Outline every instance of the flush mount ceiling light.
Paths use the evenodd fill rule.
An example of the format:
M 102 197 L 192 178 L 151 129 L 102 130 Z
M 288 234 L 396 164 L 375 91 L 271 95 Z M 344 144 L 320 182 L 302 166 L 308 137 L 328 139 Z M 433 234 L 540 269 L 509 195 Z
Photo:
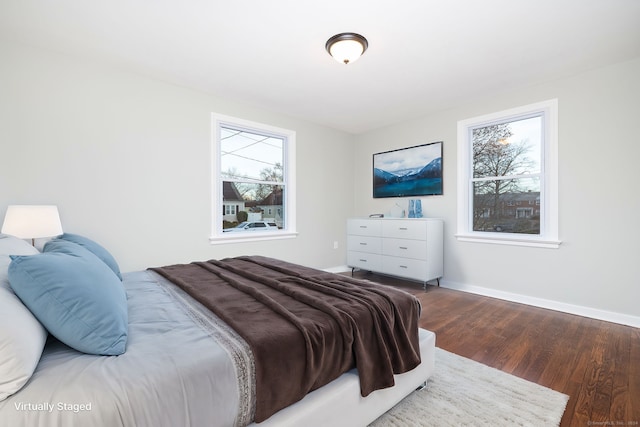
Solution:
M 340 33 L 328 39 L 325 46 L 328 53 L 337 61 L 341 63 L 348 64 L 357 60 L 368 48 L 368 43 L 367 39 L 360 35 L 355 33 Z

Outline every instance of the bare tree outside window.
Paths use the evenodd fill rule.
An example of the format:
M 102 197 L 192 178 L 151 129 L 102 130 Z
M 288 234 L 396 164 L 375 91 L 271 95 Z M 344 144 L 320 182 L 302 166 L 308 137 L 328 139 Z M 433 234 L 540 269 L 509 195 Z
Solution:
M 471 130 L 473 173 L 472 179 L 473 191 L 473 230 L 478 231 L 540 234 L 540 192 L 542 129 L 542 119 L 539 115 L 518 120 L 475 128 Z
M 282 163 L 276 162 L 273 167 L 269 168 L 265 168 L 260 171 L 260 176 L 263 182 L 283 182 L 283 172 Z M 256 191 L 255 198 L 257 200 L 262 200 L 268 197 L 274 190 L 274 186 L 266 184 L 259 184 Z M 275 190 L 282 191 L 282 186 L 275 186 Z

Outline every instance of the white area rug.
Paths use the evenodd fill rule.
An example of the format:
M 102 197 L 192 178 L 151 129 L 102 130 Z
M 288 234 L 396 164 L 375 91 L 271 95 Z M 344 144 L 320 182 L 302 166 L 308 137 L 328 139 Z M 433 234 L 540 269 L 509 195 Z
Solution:
M 372 423 L 372 427 L 462 426 L 558 426 L 569 398 L 563 394 L 452 353 L 436 348 L 435 372 L 429 380 L 425 389 L 414 392 L 389 411 Z

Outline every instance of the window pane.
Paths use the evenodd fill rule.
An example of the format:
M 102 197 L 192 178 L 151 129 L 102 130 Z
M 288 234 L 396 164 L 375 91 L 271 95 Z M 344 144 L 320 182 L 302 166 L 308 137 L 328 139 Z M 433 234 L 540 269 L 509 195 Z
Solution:
M 221 158 L 221 168 L 223 179 L 234 179 L 279 182 L 283 182 L 283 163 L 284 139 L 230 128 L 222 127 L 220 144 Z
M 542 116 L 536 116 L 530 118 L 502 123 L 473 129 L 472 134 L 473 158 L 473 178 L 508 176 L 540 173 L 542 137 Z
M 473 186 L 473 231 L 500 232 L 530 234 L 540 234 L 540 180 L 536 178 L 518 178 L 516 179 L 503 179 L 476 181 Z
M 223 181 L 223 204 L 226 206 L 234 206 L 234 214 L 230 215 L 224 215 L 223 220 L 223 229 L 234 227 L 241 221 L 255 222 L 248 228 L 266 227 L 265 223 L 254 223 L 259 221 L 266 221 L 274 224 L 280 229 L 284 228 L 285 223 L 285 219 L 283 215 L 284 210 L 284 202 L 285 187 L 281 185 L 275 185 L 250 182 L 241 182 Z M 243 212 L 246 214 L 239 214 L 243 217 L 238 217 L 239 212 Z

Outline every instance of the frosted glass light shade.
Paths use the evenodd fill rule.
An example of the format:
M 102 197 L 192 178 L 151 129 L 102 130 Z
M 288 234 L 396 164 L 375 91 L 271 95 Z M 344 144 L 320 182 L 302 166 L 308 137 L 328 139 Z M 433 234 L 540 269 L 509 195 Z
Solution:
M 362 36 L 355 33 L 342 33 L 334 36 L 329 39 L 326 44 L 326 49 L 335 60 L 341 63 L 348 64 L 355 61 L 365 52 L 368 47 L 368 41 Z
M 63 232 L 57 206 L 49 205 L 10 205 L 7 209 L 1 232 L 7 234 L 23 239 L 31 239 L 56 236 L 62 234 Z

